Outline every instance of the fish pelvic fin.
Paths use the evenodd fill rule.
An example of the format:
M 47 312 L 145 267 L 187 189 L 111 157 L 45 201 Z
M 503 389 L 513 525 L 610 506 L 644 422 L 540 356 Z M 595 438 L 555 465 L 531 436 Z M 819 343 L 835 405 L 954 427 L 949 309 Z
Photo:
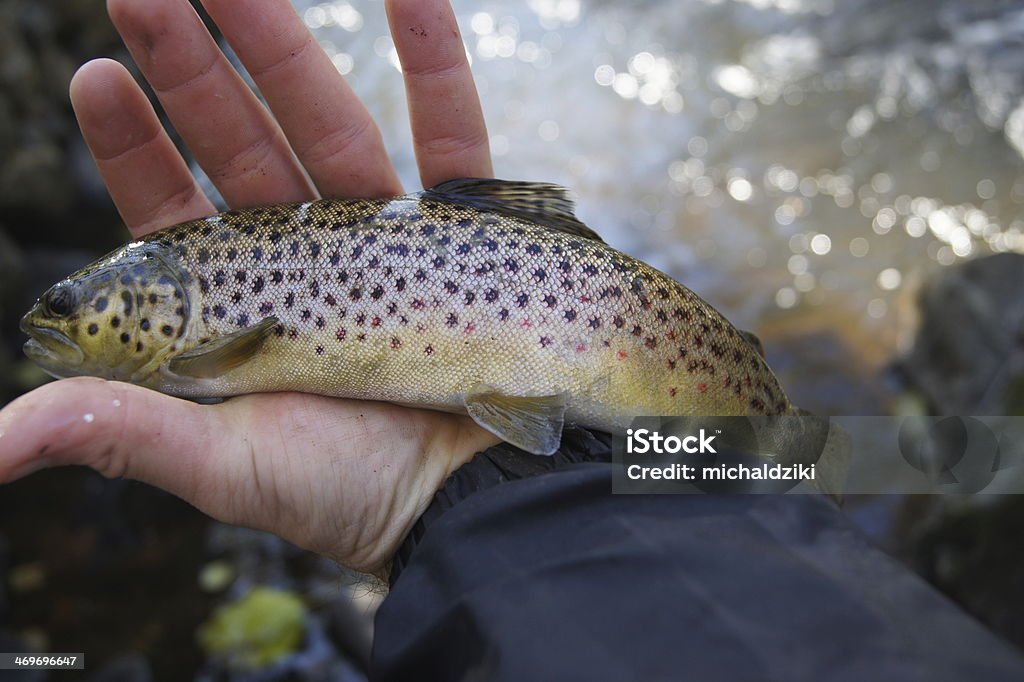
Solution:
M 484 384 L 477 384 L 465 395 L 464 402 L 467 412 L 480 426 L 507 442 L 533 454 L 542 455 L 552 455 L 559 449 L 566 407 L 566 394 L 542 396 L 511 396 L 503 394 Z
M 431 188 L 425 192 L 427 196 L 475 208 L 531 221 L 554 230 L 603 243 L 601 237 L 577 218 L 574 212 L 575 204 L 568 189 L 559 185 L 547 183 L 474 178 L 465 178 L 447 181 Z
M 214 378 L 249 361 L 260 351 L 266 341 L 273 333 L 279 322 L 278 317 L 267 317 L 256 324 L 228 335 L 210 340 L 173 358 L 167 366 L 172 373 L 181 376 L 199 378 Z

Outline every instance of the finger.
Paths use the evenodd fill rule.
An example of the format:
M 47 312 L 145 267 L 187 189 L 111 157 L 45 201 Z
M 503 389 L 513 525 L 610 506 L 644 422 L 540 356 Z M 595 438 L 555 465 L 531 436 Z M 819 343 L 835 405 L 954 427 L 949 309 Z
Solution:
M 448 0 L 389 0 L 386 5 L 392 34 L 404 72 L 415 149 L 422 182 L 426 188 L 456 177 L 489 177 L 493 175 L 486 128 L 479 100 L 455 17 Z
M 223 511 L 225 492 L 222 481 L 233 479 L 227 469 L 234 464 L 229 458 L 209 455 L 222 452 L 216 411 L 131 385 L 92 378 L 75 378 L 48 384 L 19 398 L 0 412 L 0 483 L 8 482 L 44 467 L 64 465 L 86 465 L 109 477 L 127 477 L 147 482 L 177 495 L 215 515 Z
M 281 129 L 224 56 L 186 0 L 107 0 L 110 16 L 137 63 L 195 158 L 230 205 L 240 207 L 313 198 L 315 194 L 289 147 Z
M 401 185 L 389 160 L 376 124 L 288 2 L 281 0 L 203 0 L 205 6 L 259 87 L 300 160 L 322 195 L 358 197 L 394 196 L 401 193 Z
M 213 213 L 215 209 L 196 183 L 186 164 L 161 125 L 147 98 L 124 67 L 113 60 L 100 59 L 87 63 L 78 70 L 70 84 L 71 102 L 86 142 L 115 204 L 133 236 L 138 236 L 162 227 Z

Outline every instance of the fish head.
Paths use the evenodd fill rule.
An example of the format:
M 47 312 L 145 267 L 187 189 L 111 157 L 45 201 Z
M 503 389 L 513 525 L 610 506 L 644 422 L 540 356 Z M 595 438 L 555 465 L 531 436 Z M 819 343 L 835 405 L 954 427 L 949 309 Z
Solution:
M 30 338 L 24 346 L 25 354 L 48 373 L 59 378 L 71 376 L 94 376 L 118 380 L 140 381 L 174 351 L 185 334 L 189 321 L 188 276 L 169 256 L 168 249 L 160 244 L 136 242 L 124 247 L 69 276 L 46 291 L 21 321 L 21 328 Z

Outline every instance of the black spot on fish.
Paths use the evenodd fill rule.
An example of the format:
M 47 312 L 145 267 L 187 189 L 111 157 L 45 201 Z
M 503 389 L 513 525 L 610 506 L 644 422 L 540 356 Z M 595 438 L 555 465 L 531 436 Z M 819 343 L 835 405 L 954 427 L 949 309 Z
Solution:
M 414 278 L 416 282 L 421 282 L 425 281 L 426 277 L 426 273 L 422 269 L 418 269 L 415 274 Z
M 340 262 L 341 257 L 339 252 L 335 251 L 329 256 L 329 261 L 332 266 L 337 266 Z
M 357 314 L 355 319 L 356 323 L 360 326 L 364 325 L 366 318 L 366 317 L 365 313 L 360 313 L 358 314 Z
M 472 305 L 475 300 L 475 293 L 470 291 L 465 292 L 464 305 Z
M 399 277 L 396 281 L 395 285 L 397 292 L 402 293 L 405 289 L 407 283 L 405 277 Z
M 226 278 L 226 274 L 224 270 L 219 270 L 214 273 L 213 280 L 215 286 L 221 286 L 225 284 Z
M 362 291 L 360 287 L 354 287 L 349 291 L 349 296 L 352 301 L 357 301 L 361 299 L 362 295 Z
M 294 304 L 295 297 L 293 292 L 289 292 L 285 297 L 284 301 L 286 308 L 291 308 Z
M 432 263 L 434 268 L 439 269 L 445 266 L 445 259 L 440 256 L 436 256 Z
M 283 273 L 279 270 L 276 270 L 271 273 L 270 277 L 273 284 L 279 284 L 283 281 L 284 277 Z
M 367 262 L 367 267 L 372 268 L 378 268 L 381 263 L 379 256 L 375 255 Z
M 209 250 L 205 248 L 201 248 L 197 255 L 197 260 L 200 265 L 206 264 L 210 259 L 210 254 Z
M 316 355 L 321 355 L 324 353 L 324 349 L 322 345 L 318 345 L 317 347 L 316 345 L 315 351 Z
M 424 349 L 424 353 L 429 356 L 434 354 L 434 350 L 432 346 L 428 344 Z
M 583 273 L 589 276 L 596 276 L 599 272 L 598 268 L 594 264 L 586 263 L 582 269 Z
M 397 337 L 392 337 L 391 342 L 391 348 L 393 349 L 397 349 L 401 347 L 401 342 L 399 338 Z
M 620 315 L 613 316 L 613 324 L 616 329 L 621 329 L 625 324 L 624 318 Z
M 516 301 L 518 307 L 523 308 L 529 303 L 529 295 L 523 292 L 517 296 Z
M 310 293 L 313 298 L 318 298 L 320 294 L 320 286 L 319 281 L 314 279 L 309 285 Z
M 257 246 L 252 249 L 252 256 L 254 260 L 258 262 L 261 261 L 264 255 L 264 252 L 262 248 Z
M 537 268 L 533 275 L 534 280 L 538 282 L 543 282 L 547 278 L 547 274 L 544 268 Z
M 559 263 L 559 268 L 563 273 L 567 273 L 571 271 L 572 267 L 570 261 L 564 259 Z
M 525 250 L 527 254 L 534 255 L 540 255 L 543 251 L 539 245 L 535 243 L 531 243 L 526 246 Z
M 304 309 L 301 313 L 301 319 L 303 322 L 307 321 L 311 318 L 312 314 L 310 310 L 308 309 Z
M 104 312 L 108 306 L 108 300 L 106 296 L 102 296 L 96 299 L 95 306 L 95 310 L 98 312 Z
M 127 315 L 131 315 L 133 308 L 133 299 L 132 294 L 124 290 L 121 294 L 121 298 L 123 302 L 124 306 L 124 313 Z
M 598 329 L 601 325 L 601 321 L 599 317 L 595 317 L 588 320 L 588 327 L 592 330 Z
M 232 247 L 227 250 L 226 254 L 226 258 L 228 262 L 232 262 L 236 260 L 238 255 L 237 248 Z
M 260 314 L 266 316 L 270 315 L 272 312 L 274 307 L 273 303 L 268 301 L 262 303 L 259 309 Z
M 247 272 L 243 270 L 238 270 L 235 274 L 235 278 L 236 282 L 241 283 L 245 283 L 247 279 Z
M 174 329 L 169 325 L 165 325 L 161 327 L 161 333 L 165 336 L 169 337 L 173 335 Z
M 333 307 L 337 304 L 337 300 L 335 298 L 332 294 L 328 293 L 325 297 L 325 303 L 329 306 Z
M 541 336 L 539 340 L 540 345 L 542 348 L 546 348 L 548 346 L 552 343 L 550 338 L 546 336 Z
M 377 285 L 371 292 L 371 298 L 375 301 L 380 299 L 384 294 L 384 290 L 381 285 Z
M 571 322 L 575 321 L 577 317 L 577 313 L 575 309 L 566 309 L 564 312 L 564 317 L 567 322 Z
M 130 334 L 126 333 L 121 333 L 120 337 L 120 341 L 125 344 L 127 344 L 131 339 L 131 338 Z
M 498 296 L 497 290 L 491 288 L 486 291 L 484 295 L 485 301 L 489 302 L 493 302 L 497 300 Z
M 458 316 L 453 312 L 447 316 L 446 325 L 450 327 L 454 327 L 458 325 Z
M 243 295 L 240 291 L 235 291 L 232 295 L 231 299 L 232 303 L 237 304 L 241 302 Z
M 631 331 L 632 335 L 635 336 L 639 337 L 642 333 L 643 331 L 642 327 L 638 325 L 634 325 L 634 326 Z
M 149 319 L 142 319 L 140 323 L 140 329 L 143 331 L 149 331 L 151 324 Z
M 345 340 L 348 331 L 344 328 L 339 328 L 336 332 L 335 337 L 336 335 L 336 340 L 340 342 Z
M 499 318 L 502 322 L 503 321 L 507 320 L 509 316 L 509 310 L 506 308 L 502 308 L 499 312 Z
M 668 321 L 668 316 L 663 309 L 659 309 L 656 313 L 656 317 L 658 321 L 664 323 Z
M 509 272 L 516 273 L 519 269 L 519 265 L 517 261 L 511 258 L 507 258 L 504 262 L 504 266 Z
M 248 314 L 242 313 L 244 314 L 239 315 L 237 322 L 237 326 L 242 327 L 248 327 L 250 323 Z
M 120 325 L 121 319 L 117 316 L 113 316 L 110 321 L 110 325 L 114 328 L 118 328 Z
M 450 294 L 454 294 L 458 292 L 459 288 L 457 284 L 450 280 L 446 280 L 444 284 L 445 290 Z
M 357 245 L 351 250 L 351 260 L 358 260 L 361 256 L 363 252 L 363 246 Z
M 218 304 L 213 307 L 213 312 L 214 316 L 218 319 L 223 319 L 226 315 L 226 310 L 223 306 Z
M 88 327 L 87 331 L 90 336 L 96 335 L 98 332 L 98 325 L 95 323 L 91 323 Z

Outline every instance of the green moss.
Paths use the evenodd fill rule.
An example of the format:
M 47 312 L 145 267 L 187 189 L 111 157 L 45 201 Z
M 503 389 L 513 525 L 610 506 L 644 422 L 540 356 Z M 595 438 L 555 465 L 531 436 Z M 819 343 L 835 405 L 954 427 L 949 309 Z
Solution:
M 200 643 L 208 654 L 225 658 L 232 668 L 256 669 L 265 667 L 295 652 L 302 643 L 307 608 L 296 594 L 265 587 L 256 587 L 240 599 L 219 608 L 207 622 L 201 626 L 198 634 Z

